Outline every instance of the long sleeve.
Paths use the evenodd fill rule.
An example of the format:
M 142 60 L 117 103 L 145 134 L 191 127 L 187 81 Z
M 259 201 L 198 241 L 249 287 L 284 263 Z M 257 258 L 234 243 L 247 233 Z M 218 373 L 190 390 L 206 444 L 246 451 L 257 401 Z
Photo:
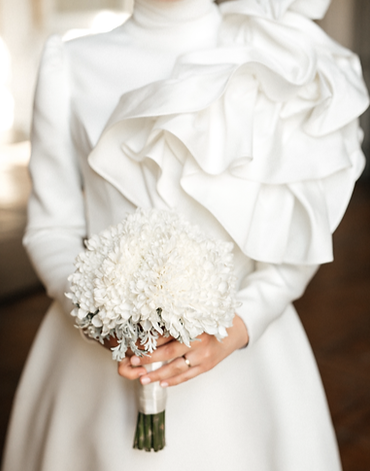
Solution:
M 30 171 L 33 187 L 28 206 L 28 223 L 24 240 L 24 244 L 37 273 L 47 290 L 48 295 L 60 301 L 66 310 L 69 310 L 69 301 L 63 296 L 67 288 L 67 277 L 73 270 L 73 263 L 76 256 L 83 248 L 83 238 L 86 233 L 81 176 L 79 170 L 70 130 L 70 109 L 68 68 L 65 60 L 62 40 L 54 35 L 47 42 L 42 57 L 35 97 L 32 136 L 32 152 L 30 166 Z
M 237 310 L 237 314 L 242 318 L 247 327 L 249 336 L 249 345 L 254 344 L 266 330 L 270 324 L 280 316 L 285 310 L 288 304 L 302 296 L 307 285 L 318 269 L 318 265 L 301 265 L 279 264 L 272 264 L 261 262 L 256 262 L 255 270 L 245 278 L 242 288 L 237 292 L 237 300 L 242 304 Z

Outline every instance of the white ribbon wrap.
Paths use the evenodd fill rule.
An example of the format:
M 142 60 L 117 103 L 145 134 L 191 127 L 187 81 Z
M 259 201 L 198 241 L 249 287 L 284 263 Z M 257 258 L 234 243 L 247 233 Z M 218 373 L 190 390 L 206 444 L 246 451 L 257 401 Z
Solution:
M 147 385 L 142 385 L 139 380 L 137 383 L 138 411 L 146 415 L 157 414 L 164 411 L 166 407 L 167 395 L 167 390 L 161 387 L 158 381 Z M 148 372 L 154 371 L 158 369 L 166 363 L 164 362 L 157 362 L 144 366 Z

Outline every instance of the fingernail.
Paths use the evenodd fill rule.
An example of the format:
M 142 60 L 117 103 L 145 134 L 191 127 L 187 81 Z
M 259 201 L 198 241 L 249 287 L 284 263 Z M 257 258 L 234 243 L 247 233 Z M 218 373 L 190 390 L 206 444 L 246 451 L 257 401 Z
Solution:
M 161 382 L 160 384 L 162 388 L 167 388 L 169 386 L 167 382 Z
M 141 382 L 141 384 L 145 385 L 150 383 L 151 381 L 151 379 L 149 377 L 145 377 L 140 380 Z
M 133 366 L 137 366 L 140 365 L 140 361 L 141 362 L 139 357 L 135 356 L 134 355 L 131 359 L 131 363 Z

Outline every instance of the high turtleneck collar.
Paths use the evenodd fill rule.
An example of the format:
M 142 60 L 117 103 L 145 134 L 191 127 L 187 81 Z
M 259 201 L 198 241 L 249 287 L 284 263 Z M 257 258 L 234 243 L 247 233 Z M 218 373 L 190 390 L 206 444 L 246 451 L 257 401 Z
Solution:
M 161 52 L 172 51 L 181 54 L 200 49 L 215 47 L 217 43 L 218 31 L 221 21 L 221 14 L 213 0 L 135 0 L 134 12 L 130 20 L 123 25 L 124 30 L 128 33 L 130 40 L 134 40 L 149 50 L 157 50 Z
M 174 23 L 180 24 L 201 18 L 212 12 L 214 8 L 213 0 L 135 0 L 135 3 L 133 17 L 136 22 L 146 27 L 164 27 L 169 25 L 173 26 Z

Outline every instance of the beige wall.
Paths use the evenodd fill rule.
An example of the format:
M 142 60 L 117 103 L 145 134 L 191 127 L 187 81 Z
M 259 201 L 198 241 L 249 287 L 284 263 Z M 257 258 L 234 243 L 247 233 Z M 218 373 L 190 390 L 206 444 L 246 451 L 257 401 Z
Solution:
M 0 0 L 0 34 L 10 52 L 12 59 L 12 76 L 10 86 L 15 102 L 15 140 L 21 140 L 27 138 L 29 134 L 33 96 L 38 64 L 44 41 L 50 34 L 57 33 L 61 34 L 72 28 L 88 28 L 98 10 L 91 9 L 94 5 L 100 9 L 109 9 L 114 6 L 120 10 L 128 10 L 131 6 L 131 0 Z M 88 11 L 82 8 L 88 4 Z
M 325 18 L 319 23 L 326 31 L 332 37 L 346 47 L 353 49 L 354 47 L 355 10 L 355 0 L 332 0 L 332 2 Z
M 61 11 L 77 11 L 86 10 L 109 9 L 118 9 L 122 8 L 122 0 L 56 0 L 55 3 L 56 10 Z

